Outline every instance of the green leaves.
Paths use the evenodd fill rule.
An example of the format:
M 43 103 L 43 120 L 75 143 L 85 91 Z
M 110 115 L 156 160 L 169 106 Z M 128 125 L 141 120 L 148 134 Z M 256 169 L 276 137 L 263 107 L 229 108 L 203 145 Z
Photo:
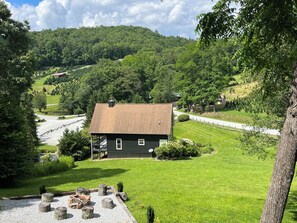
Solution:
M 221 41 L 218 43 L 214 43 L 207 48 L 203 49 L 198 48 L 196 44 L 190 44 L 183 54 L 178 59 L 176 66 L 177 71 L 175 82 L 176 90 L 182 93 L 182 97 L 180 103 L 185 106 L 196 105 L 202 106 L 202 108 L 211 103 L 215 103 L 219 97 L 223 89 L 228 83 L 234 72 L 231 62 L 233 52 L 232 48 L 235 47 L 232 43 L 225 43 Z
M 43 92 L 39 92 L 34 96 L 33 100 L 33 104 L 34 108 L 37 108 L 41 113 L 42 108 L 43 109 L 45 110 L 47 107 L 47 98 L 45 93 Z
M 0 79 L 0 155 L 0 186 L 5 186 L 12 183 L 19 177 L 24 177 L 28 174 L 29 169 L 33 162 L 34 152 L 34 147 L 37 141 L 36 132 L 36 127 L 34 121 L 34 116 L 32 108 L 32 97 L 26 93 L 30 88 L 32 83 L 33 63 L 33 57 L 28 51 L 29 46 L 28 29 L 28 25 L 10 19 L 11 14 L 6 5 L 1 0 L 0 5 L 0 68 L 1 72 Z

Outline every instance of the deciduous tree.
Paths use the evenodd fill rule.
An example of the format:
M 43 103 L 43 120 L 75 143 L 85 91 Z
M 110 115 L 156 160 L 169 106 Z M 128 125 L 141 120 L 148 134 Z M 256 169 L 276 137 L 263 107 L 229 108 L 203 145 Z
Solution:
M 37 108 L 41 113 L 42 108 L 43 109 L 45 110 L 47 107 L 47 98 L 45 93 L 43 92 L 39 92 L 34 96 L 33 100 L 33 104 L 34 108 Z
M 229 0 L 220 0 L 215 5 L 212 12 L 200 15 L 197 30 L 200 34 L 201 43 L 209 43 L 211 40 L 219 38 L 227 38 L 231 36 L 237 36 L 243 44 L 240 52 L 240 56 L 245 68 L 251 71 L 260 81 L 263 92 L 267 95 L 274 92 L 278 87 L 291 86 L 291 92 L 289 96 L 285 122 L 282 131 L 274 166 L 273 173 L 266 201 L 261 218 L 261 222 L 281 222 L 283 217 L 285 207 L 294 174 L 297 155 L 297 49 L 297 1 L 293 0 Z

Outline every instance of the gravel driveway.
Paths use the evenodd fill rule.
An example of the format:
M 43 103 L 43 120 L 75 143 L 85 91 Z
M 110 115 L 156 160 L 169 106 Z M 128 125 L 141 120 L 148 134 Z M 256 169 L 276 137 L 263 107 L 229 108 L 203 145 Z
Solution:
M 47 121 L 39 123 L 41 125 L 37 127 L 37 132 L 38 136 L 42 143 L 43 143 L 54 146 L 58 144 L 58 141 L 63 134 L 64 130 L 67 128 L 70 130 L 82 129 L 82 126 L 85 120 L 85 116 L 81 117 L 74 116 L 73 115 L 71 119 L 58 120 L 58 116 L 53 116 L 39 115 L 40 114 L 36 115 L 41 119 L 45 119 Z M 68 117 L 70 116 L 65 116 Z

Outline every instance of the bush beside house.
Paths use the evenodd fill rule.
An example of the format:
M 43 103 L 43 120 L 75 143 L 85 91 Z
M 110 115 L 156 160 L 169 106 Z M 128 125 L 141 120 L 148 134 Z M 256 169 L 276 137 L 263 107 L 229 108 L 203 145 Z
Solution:
M 177 119 L 178 119 L 179 122 L 184 122 L 189 120 L 190 118 L 188 114 L 182 114 L 180 115 L 179 115 Z
M 162 146 L 156 148 L 155 151 L 157 159 L 167 159 L 172 160 L 185 158 L 190 157 L 197 157 L 202 155 L 200 154 L 211 154 L 214 150 L 214 149 L 211 144 L 205 145 L 200 144 L 192 141 L 188 139 L 182 139 L 178 141 L 169 142 L 167 145 L 163 144 Z

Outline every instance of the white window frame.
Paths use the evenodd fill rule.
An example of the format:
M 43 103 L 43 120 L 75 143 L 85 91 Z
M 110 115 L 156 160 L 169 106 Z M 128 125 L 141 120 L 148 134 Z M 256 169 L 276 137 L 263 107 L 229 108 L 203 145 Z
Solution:
M 168 143 L 168 139 L 159 139 L 159 146 L 160 148 L 163 144 L 167 145 Z
M 122 150 L 122 138 L 116 138 L 116 150 Z M 118 142 L 119 140 L 119 144 Z
M 138 145 L 140 146 L 144 146 L 145 144 L 145 139 L 141 138 L 142 139 L 138 139 Z

